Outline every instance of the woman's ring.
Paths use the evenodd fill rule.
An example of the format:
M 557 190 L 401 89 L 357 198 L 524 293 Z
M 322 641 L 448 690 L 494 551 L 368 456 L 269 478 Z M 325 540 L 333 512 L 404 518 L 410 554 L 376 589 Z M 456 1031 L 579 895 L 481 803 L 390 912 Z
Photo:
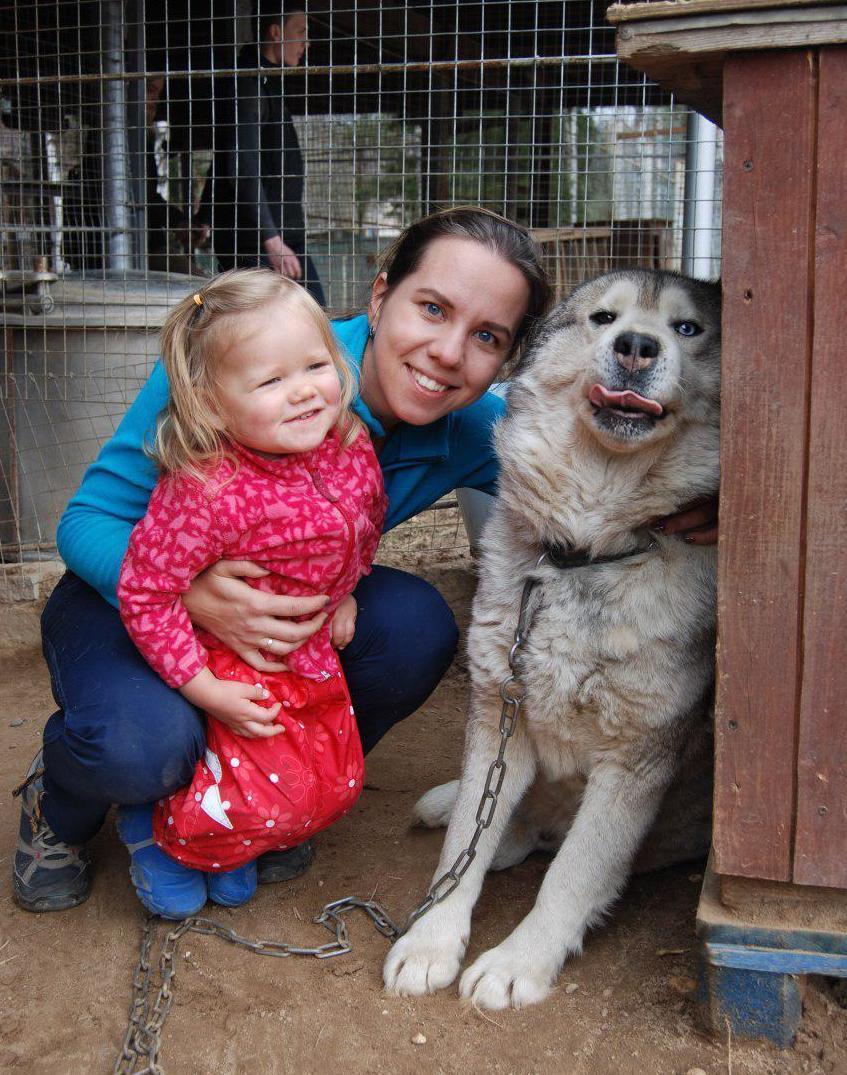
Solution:
M 264 645 L 265 650 L 271 650 L 274 644 L 275 644 L 275 640 L 271 638 L 266 638 Z

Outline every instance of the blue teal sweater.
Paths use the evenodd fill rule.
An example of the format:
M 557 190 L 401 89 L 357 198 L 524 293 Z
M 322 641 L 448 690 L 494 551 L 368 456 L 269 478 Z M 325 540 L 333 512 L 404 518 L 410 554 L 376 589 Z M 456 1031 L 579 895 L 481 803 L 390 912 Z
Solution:
M 68 568 L 100 592 L 114 606 L 117 580 L 132 528 L 145 512 L 158 476 L 156 465 L 144 452 L 142 446 L 150 437 L 158 415 L 167 402 L 168 388 L 163 365 L 158 362 L 119 426 L 86 473 L 80 487 L 61 518 L 57 533 L 58 549 Z M 491 441 L 492 424 L 504 413 L 504 401 L 489 392 L 475 403 L 426 426 L 397 425 L 386 438 L 379 455 L 388 499 L 385 531 L 432 505 L 442 496 L 461 485 L 493 493 L 497 474 L 497 464 Z M 333 322 L 334 332 L 358 377 L 367 339 L 367 320 L 364 314 L 351 319 Z M 353 408 L 374 435 L 383 437 L 386 433 L 359 396 Z

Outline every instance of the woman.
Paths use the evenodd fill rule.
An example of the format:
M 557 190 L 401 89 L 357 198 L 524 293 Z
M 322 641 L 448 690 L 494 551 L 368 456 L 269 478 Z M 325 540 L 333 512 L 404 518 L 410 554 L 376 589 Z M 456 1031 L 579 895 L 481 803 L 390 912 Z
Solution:
M 196 710 L 162 682 L 135 650 L 114 608 L 116 582 L 131 529 L 144 512 L 158 474 L 141 448 L 168 396 L 165 378 L 159 365 L 88 473 L 59 524 L 58 545 L 69 570 L 50 598 L 42 620 L 44 648 L 59 709 L 45 726 L 43 750 L 28 773 L 13 873 L 15 898 L 27 910 L 59 910 L 87 899 L 91 883 L 84 844 L 99 830 L 110 804 L 149 803 L 188 783 L 204 747 L 203 725 Z M 354 406 L 376 445 L 389 502 L 385 530 L 416 514 L 459 485 L 494 491 L 497 468 L 489 431 L 505 405 L 486 390 L 548 305 L 548 286 L 533 243 L 524 229 L 484 209 L 457 208 L 430 216 L 408 228 L 391 248 L 373 285 L 367 313 L 332 325 L 359 377 L 359 397 Z M 379 565 L 354 591 L 359 610 L 356 632 L 341 656 L 366 753 L 390 727 L 419 708 L 449 667 L 458 640 L 453 614 L 433 587 L 413 575 Z M 253 564 L 220 562 L 197 579 L 183 599 L 194 622 L 216 636 L 259 671 L 279 670 L 284 656 L 321 626 L 325 597 L 289 598 L 261 594 L 242 580 L 263 573 Z M 266 882 L 294 877 L 311 861 L 308 844 L 293 851 L 262 856 L 259 879 Z M 666 531 L 704 522 L 700 516 L 675 520 Z M 278 659 L 269 663 L 259 649 Z

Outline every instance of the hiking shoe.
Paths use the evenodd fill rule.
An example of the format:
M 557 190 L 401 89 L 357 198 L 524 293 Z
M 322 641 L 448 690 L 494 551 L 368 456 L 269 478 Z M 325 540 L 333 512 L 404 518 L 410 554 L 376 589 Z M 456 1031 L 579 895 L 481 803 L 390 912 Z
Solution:
M 255 895 L 257 884 L 257 863 L 253 861 L 233 870 L 207 873 L 206 876 L 209 898 L 218 905 L 229 907 L 237 907 L 249 901 Z
M 13 862 L 13 893 L 15 901 L 24 909 L 33 912 L 60 911 L 79 905 L 89 897 L 91 885 L 88 854 L 84 849 L 70 846 L 59 839 L 41 813 L 41 799 L 43 795 L 43 756 L 40 750 L 32 763 L 24 781 L 12 794 L 21 796 L 22 800 L 18 842 Z
M 293 880 L 305 873 L 314 860 L 314 849 L 311 841 L 307 840 L 301 844 L 289 850 L 268 852 L 258 858 L 258 875 L 257 879 L 259 884 L 267 884 Z
M 179 920 L 198 914 L 208 899 L 206 875 L 201 871 L 181 865 L 160 849 L 153 838 L 151 805 L 119 807 L 117 818 L 117 834 L 130 852 L 130 876 L 139 900 L 148 911 L 167 919 Z

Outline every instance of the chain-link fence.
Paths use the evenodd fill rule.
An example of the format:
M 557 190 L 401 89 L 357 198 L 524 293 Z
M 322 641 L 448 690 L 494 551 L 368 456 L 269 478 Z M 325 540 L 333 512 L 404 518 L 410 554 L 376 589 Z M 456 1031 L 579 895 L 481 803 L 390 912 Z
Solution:
M 718 270 L 720 146 L 656 87 L 618 64 L 603 2 L 386 3 L 375 0 L 312 0 L 257 10 L 252 0 L 17 0 L 0 4 L 0 279 L 5 332 L 0 424 L 0 562 L 54 558 L 56 521 L 104 439 L 109 436 L 156 361 L 158 330 L 170 305 L 196 287 L 196 279 L 235 264 L 272 263 L 281 255 L 274 234 L 298 260 L 311 288 L 334 314 L 362 308 L 382 250 L 405 225 L 431 209 L 469 201 L 498 211 L 532 228 L 558 292 L 612 265 L 680 266 L 684 256 L 706 276 Z M 468 545 L 453 508 L 410 524 L 385 547 L 438 555 Z M 280 40 L 269 26 L 288 27 Z

